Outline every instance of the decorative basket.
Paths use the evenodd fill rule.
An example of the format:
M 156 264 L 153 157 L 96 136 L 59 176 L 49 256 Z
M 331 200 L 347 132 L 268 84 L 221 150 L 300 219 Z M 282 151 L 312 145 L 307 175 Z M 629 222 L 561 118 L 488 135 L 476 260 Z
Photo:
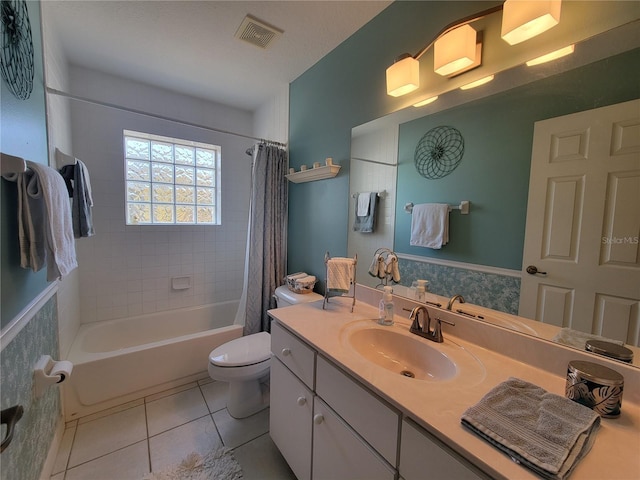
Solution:
M 297 278 L 290 278 L 296 276 L 300 274 L 293 274 L 285 277 L 286 284 L 289 290 L 295 293 L 300 294 L 305 294 L 312 293 L 317 280 L 312 283 L 306 283 L 302 284 Z

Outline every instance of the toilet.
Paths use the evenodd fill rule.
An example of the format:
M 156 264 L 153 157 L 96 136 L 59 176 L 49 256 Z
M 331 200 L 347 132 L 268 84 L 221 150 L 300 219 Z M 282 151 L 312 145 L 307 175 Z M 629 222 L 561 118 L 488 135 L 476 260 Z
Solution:
M 229 382 L 227 402 L 227 409 L 230 415 L 235 418 L 245 418 L 269 407 L 268 393 L 264 391 L 264 385 L 268 380 L 270 365 L 270 334 L 266 332 L 260 332 L 235 339 L 216 348 L 209 354 L 208 374 L 214 380 Z M 322 296 L 316 293 L 298 294 L 291 291 L 285 286 L 281 286 L 276 289 L 275 295 L 277 308 L 322 300 Z

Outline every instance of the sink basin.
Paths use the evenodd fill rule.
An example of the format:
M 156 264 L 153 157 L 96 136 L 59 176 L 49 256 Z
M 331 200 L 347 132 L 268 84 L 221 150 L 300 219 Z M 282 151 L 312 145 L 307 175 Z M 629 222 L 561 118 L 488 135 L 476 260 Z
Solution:
M 360 355 L 369 361 L 392 372 L 411 378 L 422 380 L 441 381 L 450 379 L 456 376 L 458 369 L 456 365 L 448 356 L 429 344 L 427 340 L 387 327 L 371 327 L 353 330 L 347 334 L 347 343 Z

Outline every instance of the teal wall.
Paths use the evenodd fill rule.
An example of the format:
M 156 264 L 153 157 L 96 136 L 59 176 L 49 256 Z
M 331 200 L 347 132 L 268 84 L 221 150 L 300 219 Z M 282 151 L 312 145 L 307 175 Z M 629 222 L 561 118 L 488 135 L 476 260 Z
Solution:
M 297 169 L 303 164 L 310 165 L 331 156 L 342 168 L 335 179 L 299 184 L 290 184 L 289 205 L 288 271 L 305 271 L 324 279 L 324 255 L 327 250 L 334 256 L 345 256 L 347 251 L 349 168 L 351 128 L 384 115 L 398 108 L 402 101 L 386 95 L 385 71 L 399 53 L 406 51 L 417 52 L 423 45 L 426 32 L 437 32 L 443 25 L 501 2 L 461 2 L 395 2 L 292 83 L 290 89 L 289 149 L 291 166 Z
M 48 164 L 42 45 L 40 13 L 40 2 L 28 1 L 27 5 L 32 34 L 34 53 L 34 70 L 33 90 L 28 100 L 20 100 L 13 95 L 2 79 L 0 97 L 0 151 L 39 163 Z M 0 264 L 1 281 L 0 290 L 0 322 L 3 327 L 8 323 L 47 286 L 45 270 L 35 274 L 20 267 L 17 221 L 17 196 L 15 184 L 2 179 L 0 183 Z
M 521 270 L 534 122 L 576 112 L 639 98 L 638 69 L 640 65 L 640 49 L 623 54 L 545 79 L 401 125 L 399 132 L 399 158 L 397 204 L 394 248 L 397 252 L 517 270 Z M 414 162 L 415 149 L 422 136 L 436 126 L 452 126 L 460 131 L 465 143 L 464 157 L 458 167 L 448 176 L 435 180 L 426 179 L 418 174 Z M 454 210 L 450 215 L 450 242 L 440 250 L 409 246 L 411 215 L 404 213 L 403 206 L 407 203 L 442 203 L 457 204 L 462 200 L 471 200 L 471 213 L 465 216 Z

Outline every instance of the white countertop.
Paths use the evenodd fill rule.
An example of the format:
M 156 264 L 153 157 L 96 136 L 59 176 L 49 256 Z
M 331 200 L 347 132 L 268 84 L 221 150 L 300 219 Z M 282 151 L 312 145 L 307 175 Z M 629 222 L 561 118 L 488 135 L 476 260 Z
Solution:
M 285 327 L 303 339 L 320 353 L 331 360 L 390 403 L 487 473 L 497 478 L 520 479 L 535 479 L 539 477 L 517 464 L 486 442 L 463 428 L 460 423 L 462 413 L 477 402 L 492 388 L 511 377 L 517 377 L 537 385 L 555 394 L 564 395 L 566 363 L 558 367 L 559 376 L 544 369 L 532 366 L 461 339 L 445 330 L 443 345 L 415 336 L 435 348 L 450 349 L 464 349 L 468 352 L 459 358 L 475 356 L 484 369 L 471 362 L 466 371 L 464 360 L 460 365 L 461 371 L 466 372 L 450 380 L 432 382 L 407 378 L 374 365 L 345 344 L 343 331 L 346 325 L 357 320 L 377 318 L 378 310 L 358 300 L 353 313 L 349 312 L 351 299 L 332 298 L 325 311 L 321 301 L 273 310 L 268 312 Z M 592 450 L 577 466 L 570 479 L 616 480 L 640 478 L 640 406 L 626 401 L 623 395 L 621 416 L 616 419 L 603 419 Z M 409 329 L 408 317 L 396 310 L 396 325 L 387 328 Z M 513 342 L 537 340 L 516 334 Z

